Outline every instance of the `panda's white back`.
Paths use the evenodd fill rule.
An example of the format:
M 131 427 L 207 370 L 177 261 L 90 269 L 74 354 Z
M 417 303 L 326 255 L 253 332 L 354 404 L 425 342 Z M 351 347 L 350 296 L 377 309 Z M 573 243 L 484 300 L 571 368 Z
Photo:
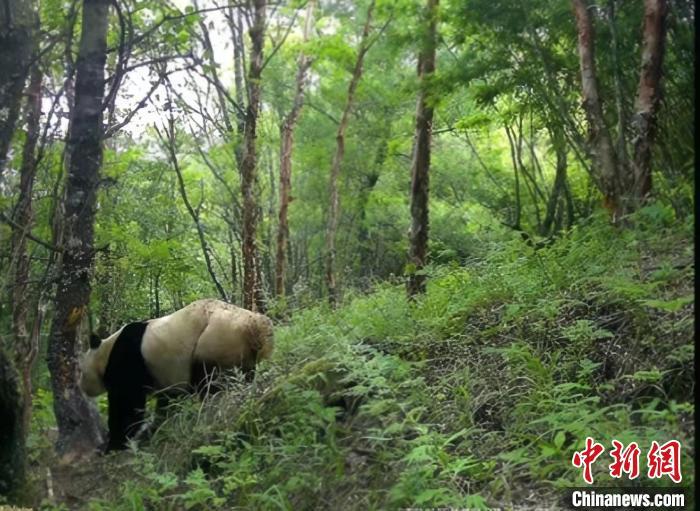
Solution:
M 158 387 L 164 388 L 188 385 L 190 379 L 191 363 L 195 348 L 201 334 L 208 324 L 208 303 L 212 300 L 199 300 L 169 315 L 149 321 L 148 327 L 144 335 L 141 351 L 151 374 L 156 375 Z
M 272 329 L 268 317 L 212 298 L 196 301 L 170 315 L 151 320 L 145 333 L 141 350 L 149 370 L 157 379 L 158 388 L 183 387 L 190 382 L 192 362 L 205 362 L 228 368 L 240 365 L 242 361 L 256 359 L 251 347 L 259 347 L 261 333 Z

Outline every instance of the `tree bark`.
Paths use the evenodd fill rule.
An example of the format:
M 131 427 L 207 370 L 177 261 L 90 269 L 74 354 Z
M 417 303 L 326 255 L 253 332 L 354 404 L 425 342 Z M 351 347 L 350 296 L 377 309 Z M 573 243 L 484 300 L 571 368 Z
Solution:
M 332 162 L 329 185 L 329 193 L 330 199 L 326 232 L 325 249 L 326 259 L 325 263 L 326 277 L 326 284 L 329 302 L 332 307 L 336 307 L 338 302 L 338 293 L 335 272 L 336 253 L 335 240 L 340 209 L 338 187 L 338 181 L 344 154 L 345 134 L 357 87 L 362 75 L 364 58 L 370 46 L 369 37 L 372 16 L 376 1 L 372 0 L 369 5 L 366 20 L 364 25 L 359 48 L 347 94 L 345 106 L 339 123 L 336 135 L 336 149 Z
M 642 203 L 649 195 L 652 189 L 652 176 L 651 172 L 652 154 L 652 146 L 656 128 L 656 118 L 662 95 L 662 67 L 664 55 L 666 26 L 668 7 L 666 0 L 644 0 L 644 21 L 640 77 L 635 105 L 635 112 L 631 121 L 634 151 L 633 162 L 633 179 L 632 200 L 638 204 Z
M 25 0 L 5 0 L 0 7 L 0 162 L 0 176 L 2 176 L 7 160 L 8 153 L 14 132 L 20 109 L 22 91 L 31 66 L 34 34 L 38 20 L 33 9 L 32 2 Z
M 435 70 L 437 35 L 437 20 L 438 0 L 427 0 L 426 11 L 426 29 L 418 60 L 419 91 L 416 110 L 415 140 L 411 173 L 412 177 L 410 201 L 411 221 L 408 262 L 411 266 L 407 284 L 408 297 L 413 298 L 426 290 L 426 277 L 423 270 L 427 262 L 427 255 L 429 231 L 429 178 L 431 150 L 432 127 L 434 110 L 429 89 L 429 82 Z
M 11 502 L 24 481 L 25 457 L 25 433 L 23 425 L 21 385 L 11 357 L 0 343 L 0 495 L 9 498 Z
M 32 3 L 21 0 L 6 0 L 0 8 L 0 76 L 0 178 L 5 167 L 10 146 L 19 114 L 22 90 L 28 74 L 35 46 L 34 41 L 37 18 L 34 12 Z M 16 368 L 16 358 L 6 351 L 4 340 L 0 339 L 0 495 L 13 502 L 25 479 L 25 441 L 27 432 L 25 418 L 25 401 L 21 380 Z
M 252 0 L 253 8 L 253 22 L 249 31 L 251 42 L 250 58 L 248 78 L 249 91 L 248 104 L 246 110 L 244 133 L 241 183 L 243 203 L 242 255 L 244 272 L 243 293 L 243 307 L 255 311 L 264 311 L 265 306 L 259 274 L 259 257 L 257 243 L 258 206 L 255 191 L 257 179 L 257 149 L 256 145 L 257 127 L 261 97 L 261 77 L 263 65 L 264 32 L 265 28 L 266 8 L 266 0 Z
M 12 265 L 11 269 L 12 281 L 10 293 L 12 304 L 12 327 L 17 368 L 21 374 L 23 386 L 23 407 L 24 427 L 28 429 L 31 410 L 31 372 L 38 349 L 38 339 L 30 333 L 28 326 L 30 261 L 27 251 L 27 240 L 26 233 L 30 232 L 33 223 L 32 196 L 37 164 L 36 155 L 37 142 L 39 138 L 42 94 L 42 74 L 37 64 L 31 70 L 31 78 L 27 93 L 26 121 L 27 131 L 23 152 L 20 173 L 20 187 L 18 199 L 13 215 L 13 222 L 22 228 L 13 230 L 11 241 L 12 253 Z
M 599 186 L 604 196 L 604 205 L 611 213 L 615 220 L 621 213 L 621 187 L 616 155 L 609 131 L 604 119 L 597 81 L 595 61 L 594 33 L 588 5 L 586 0 L 572 0 L 578 35 L 578 47 L 580 66 L 582 90 L 582 105 L 585 112 L 588 124 L 590 149 L 596 164 Z
M 68 144 L 69 162 L 64 215 L 62 220 L 64 236 L 64 251 L 58 276 L 47 359 L 54 397 L 54 407 L 59 433 L 56 449 L 65 462 L 88 453 L 102 444 L 103 436 L 96 406 L 84 396 L 78 385 L 78 370 L 76 360 L 76 339 L 77 329 L 86 312 L 91 290 L 90 277 L 94 260 L 94 224 L 100 168 L 102 160 L 103 109 L 105 81 L 104 74 L 106 61 L 109 0 L 84 0 L 81 37 L 76 68 L 75 102 L 71 115 L 71 127 Z
M 280 128 L 281 135 L 280 158 L 279 218 L 276 245 L 275 294 L 278 298 L 284 296 L 285 291 L 287 260 L 287 248 L 289 237 L 288 212 L 289 204 L 292 200 L 291 191 L 292 155 L 294 142 L 294 131 L 303 107 L 308 70 L 311 64 L 311 60 L 302 50 L 298 60 L 298 68 L 296 78 L 296 88 L 292 108 L 284 119 Z M 307 5 L 307 11 L 304 25 L 303 38 L 304 43 L 308 41 L 313 20 L 314 0 L 310 0 Z

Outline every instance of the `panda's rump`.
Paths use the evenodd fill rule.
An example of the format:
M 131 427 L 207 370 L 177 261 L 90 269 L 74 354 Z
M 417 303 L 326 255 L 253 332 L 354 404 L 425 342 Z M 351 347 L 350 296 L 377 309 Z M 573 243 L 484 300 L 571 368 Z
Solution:
M 193 361 L 214 364 L 222 368 L 240 367 L 255 356 L 250 347 L 250 328 L 245 314 L 238 313 L 227 310 L 219 310 L 212 313 L 207 326 L 202 333 L 195 348 Z

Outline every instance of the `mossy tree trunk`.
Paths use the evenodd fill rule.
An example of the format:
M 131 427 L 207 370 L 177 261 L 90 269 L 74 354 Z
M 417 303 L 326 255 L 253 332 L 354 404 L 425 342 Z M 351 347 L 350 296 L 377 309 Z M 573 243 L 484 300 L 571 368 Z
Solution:
M 245 116 L 241 185 L 243 204 L 242 252 L 243 258 L 243 306 L 248 309 L 264 312 L 265 307 L 259 266 L 260 262 L 257 244 L 257 232 L 259 209 L 255 190 L 258 172 L 257 135 L 257 125 L 260 107 L 262 86 L 261 82 L 266 16 L 266 0 L 252 0 L 253 14 L 253 21 L 249 31 L 251 42 L 248 82 L 249 96 Z
M 103 435 L 96 406 L 84 396 L 78 385 L 78 375 L 76 345 L 77 329 L 87 310 L 91 289 L 90 280 L 94 259 L 94 224 L 100 168 L 102 161 L 103 110 L 105 84 L 104 75 L 106 61 L 108 20 L 110 0 L 84 0 L 81 38 L 76 69 L 75 102 L 71 115 L 71 126 L 68 143 L 69 163 L 64 214 L 62 220 L 64 247 L 58 277 L 48 351 L 48 361 L 54 398 L 54 407 L 59 433 L 56 449 L 65 461 L 89 453 L 103 443 Z
M 640 75 L 634 114 L 631 121 L 634 151 L 632 164 L 634 184 L 632 188 L 633 196 L 636 204 L 641 204 L 647 199 L 652 189 L 652 148 L 657 124 L 656 119 L 662 95 L 662 68 L 665 46 L 666 22 L 668 7 L 666 0 L 644 0 L 644 21 Z
M 422 271 L 427 262 L 427 254 L 429 223 L 429 178 L 433 116 L 434 110 L 429 91 L 429 81 L 435 70 L 437 35 L 437 18 L 438 0 L 428 0 L 426 8 L 427 22 L 418 61 L 418 76 L 420 84 L 416 110 L 415 138 L 414 143 L 410 200 L 411 224 L 409 239 L 409 253 L 408 262 L 410 266 L 407 285 L 407 293 L 410 298 L 424 292 L 426 287 L 426 278 Z

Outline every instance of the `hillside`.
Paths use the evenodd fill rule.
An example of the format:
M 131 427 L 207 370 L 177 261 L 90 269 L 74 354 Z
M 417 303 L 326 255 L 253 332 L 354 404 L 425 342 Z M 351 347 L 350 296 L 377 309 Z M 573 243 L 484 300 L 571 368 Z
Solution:
M 644 450 L 653 440 L 679 439 L 682 446 L 683 486 L 693 487 L 694 457 L 693 222 L 676 220 L 662 207 L 650 206 L 637 214 L 635 229 L 617 229 L 597 218 L 537 251 L 518 239 L 488 246 L 488 256 L 462 267 L 432 267 L 427 295 L 410 305 L 401 285 L 379 284 L 371 293 L 352 296 L 334 313 L 324 305 L 294 312 L 290 322 L 278 322 L 275 355 L 260 371 L 252 388 L 233 377 L 226 391 L 201 401 L 184 399 L 174 405 L 164 425 L 135 451 L 102 457 L 79 467 L 53 467 L 55 509 L 232 509 L 394 509 L 404 507 L 544 506 L 561 504 L 563 486 L 581 486 L 581 471 L 571 465 L 572 452 L 581 448 L 587 435 L 608 446 L 613 438 L 626 443 L 636 440 Z M 45 497 L 46 455 L 34 452 L 35 490 Z M 597 485 L 620 485 L 607 474 L 607 460 L 593 468 Z M 45 410 L 36 413 L 32 439 L 43 436 L 50 423 Z M 645 480 L 643 486 L 671 484 L 668 480 Z

